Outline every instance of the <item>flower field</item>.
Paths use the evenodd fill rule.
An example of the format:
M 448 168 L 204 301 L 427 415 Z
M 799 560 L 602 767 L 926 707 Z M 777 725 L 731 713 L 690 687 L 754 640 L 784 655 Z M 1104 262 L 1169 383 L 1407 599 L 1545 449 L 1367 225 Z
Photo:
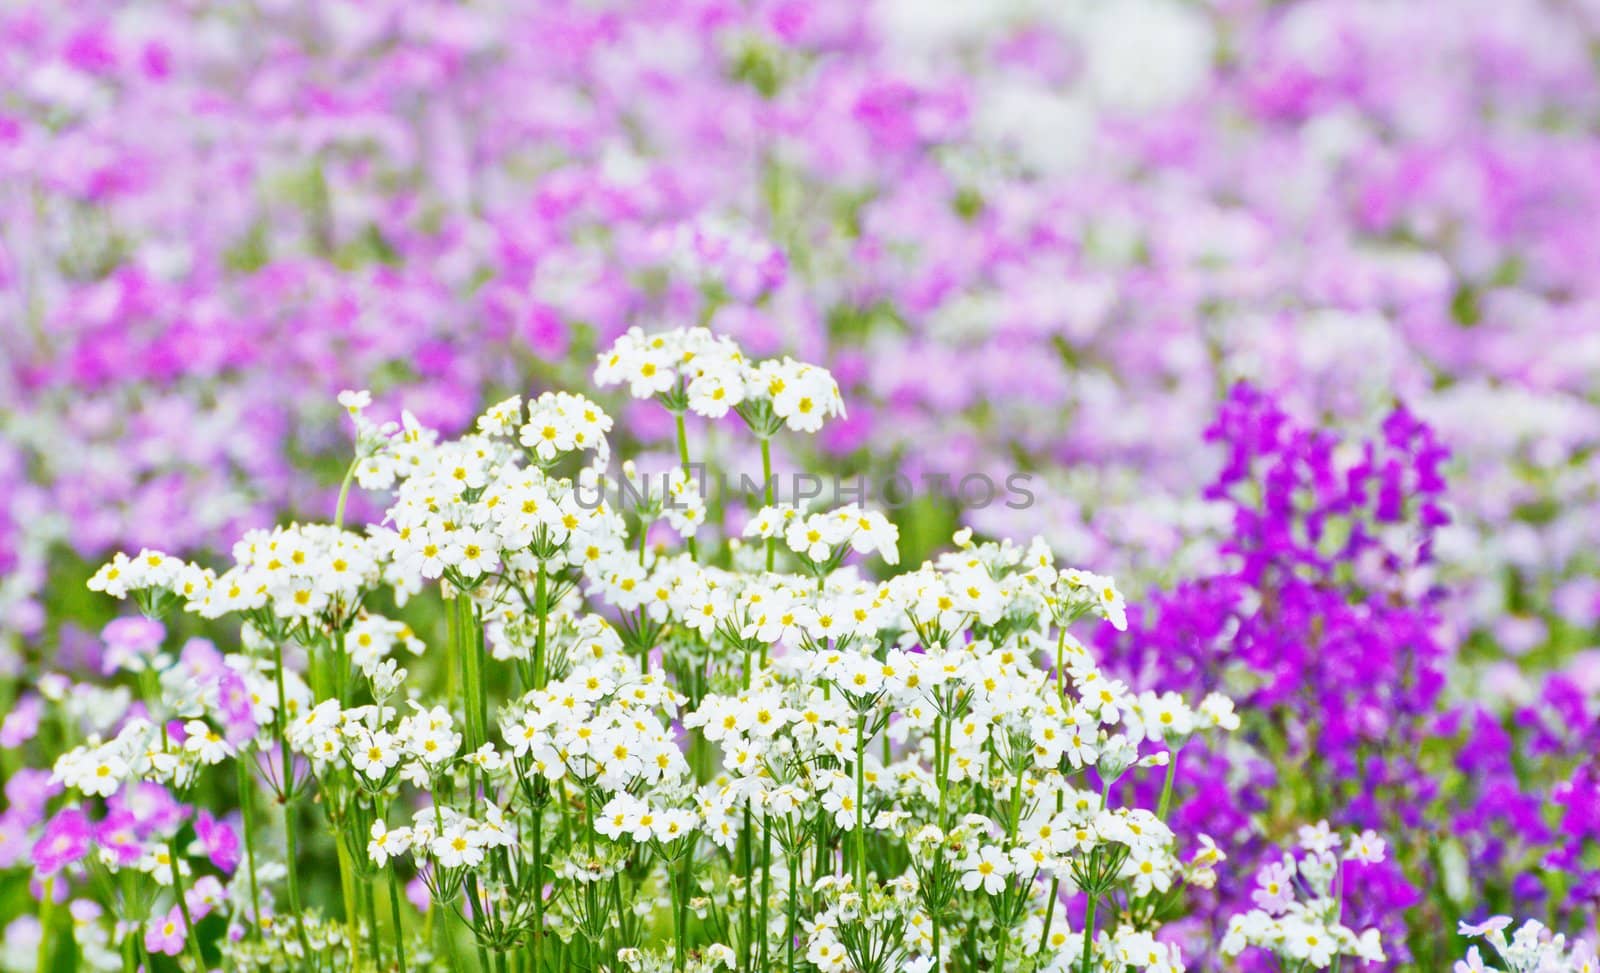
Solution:
M 1600 5 L 1572 0 L 10 0 L 0 18 L 0 970 L 897 973 L 1372 970 L 1597 973 L 1600 912 Z

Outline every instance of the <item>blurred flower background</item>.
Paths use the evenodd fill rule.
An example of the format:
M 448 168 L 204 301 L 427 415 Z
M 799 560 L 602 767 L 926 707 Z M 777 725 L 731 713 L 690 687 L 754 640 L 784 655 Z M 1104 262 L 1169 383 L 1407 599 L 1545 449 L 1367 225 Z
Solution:
M 1044 534 L 1062 557 L 1116 573 L 1135 606 L 1128 633 L 1106 632 L 1102 649 L 1135 688 L 1224 689 L 1266 718 L 1247 728 L 1253 747 L 1184 761 L 1179 814 L 1246 862 L 1273 859 L 1291 824 L 1319 817 L 1388 834 L 1393 854 L 1353 894 L 1401 968 L 1445 969 L 1455 917 L 1507 910 L 1573 933 L 1592 932 L 1600 894 L 1600 332 L 1600 5 L 1590 0 L 1014 0 L 480 0 L 11 0 L 0 12 L 0 631 L 8 695 L 25 713 L 42 660 L 71 667 L 113 615 L 82 583 L 110 550 L 156 544 L 191 557 L 226 549 L 243 528 L 332 512 L 350 444 L 334 394 L 359 387 L 451 434 L 503 395 L 578 382 L 623 330 L 705 324 L 761 356 L 790 352 L 831 367 L 851 409 L 802 461 L 880 478 L 1031 474 L 1032 506 L 972 508 L 932 494 L 894 512 L 911 567 L 964 523 L 989 536 Z M 646 448 L 673 449 L 671 422 L 616 400 Z M 1251 893 L 1218 886 L 1218 926 Z M 6 773 L 28 734 L 8 719 Z M 383 508 L 355 495 L 353 520 Z

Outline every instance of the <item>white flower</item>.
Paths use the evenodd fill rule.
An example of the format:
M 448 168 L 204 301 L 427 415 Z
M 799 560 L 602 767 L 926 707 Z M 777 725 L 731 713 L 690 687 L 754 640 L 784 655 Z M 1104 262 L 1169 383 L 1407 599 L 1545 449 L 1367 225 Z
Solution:
M 186 735 L 184 746 L 185 751 L 196 756 L 203 764 L 214 765 L 229 757 L 234 753 L 234 749 L 225 739 L 202 720 L 190 720 L 185 724 L 184 731 Z
M 972 852 L 962 865 L 963 873 L 960 880 L 962 888 L 969 892 L 975 891 L 981 887 L 987 895 L 998 895 L 1006 888 L 1008 876 L 1012 873 L 1012 864 L 1007 856 L 996 847 L 986 847 Z
M 1344 860 L 1370 864 L 1381 863 L 1385 858 L 1386 846 L 1384 840 L 1372 830 L 1366 830 L 1359 835 L 1352 837 L 1346 846 L 1343 854 Z
M 406 828 L 388 829 L 384 821 L 374 820 L 371 826 L 368 847 L 369 858 L 380 867 L 385 867 L 391 858 L 405 854 L 410 848 L 412 837 L 412 829 Z

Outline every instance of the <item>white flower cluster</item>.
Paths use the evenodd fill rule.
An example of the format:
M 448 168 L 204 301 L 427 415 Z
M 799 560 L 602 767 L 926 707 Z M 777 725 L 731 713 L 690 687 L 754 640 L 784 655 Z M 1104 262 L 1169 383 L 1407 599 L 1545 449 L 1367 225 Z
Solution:
M 121 552 L 116 553 L 110 562 L 101 566 L 89 580 L 88 588 L 120 599 L 133 597 L 148 614 L 159 614 L 169 606 L 175 594 L 190 596 L 206 588 L 210 579 L 201 569 L 159 551 L 146 548 L 133 557 Z
M 191 786 L 201 768 L 217 764 L 235 755 L 235 748 L 205 720 L 195 719 L 185 722 L 181 739 L 170 736 L 166 730 L 146 719 L 134 718 L 127 720 L 113 739 L 103 742 L 94 741 L 72 748 L 57 758 L 51 777 L 85 796 L 109 797 L 130 781 L 147 780 L 170 786 L 182 793 Z
M 83 795 L 104 796 L 139 778 L 187 785 L 201 769 L 246 753 L 279 800 L 290 805 L 313 792 L 356 876 L 405 864 L 486 950 L 541 949 L 555 940 L 590 967 L 622 957 L 637 970 L 712 964 L 870 973 L 953 968 L 1181 972 L 1184 959 L 1160 930 L 1188 888 L 1211 889 L 1223 856 L 1205 835 L 1178 836 L 1166 822 L 1175 766 L 1191 737 L 1239 726 L 1229 700 L 1137 691 L 1105 671 L 1069 628 L 1086 618 L 1126 626 L 1126 604 L 1112 579 L 1057 564 L 1047 544 L 978 543 L 962 531 L 953 551 L 882 580 L 867 576 L 866 563 L 898 564 L 899 533 L 884 515 L 855 505 L 815 512 L 770 505 L 755 512 L 744 532 L 767 550 L 693 545 L 706 508 L 681 468 L 663 496 L 626 503 L 598 491 L 612 421 L 585 397 L 556 393 L 493 405 L 467 435 L 445 441 L 408 419 L 393 427 L 368 424 L 364 393 L 341 398 L 357 419 L 358 465 L 394 489 L 383 523 L 364 534 L 299 525 L 248 534 L 221 576 L 148 551 L 107 565 L 95 585 L 157 611 L 171 606 L 243 618 L 243 653 L 216 657 L 205 680 L 158 653 L 149 665 L 160 693 L 145 704 L 188 722 L 170 741 L 157 723 L 130 721 L 115 741 L 82 747 L 62 759 L 56 775 Z M 750 366 L 732 343 L 698 329 L 622 338 L 600 373 L 680 412 L 737 409 L 761 437 L 840 413 L 827 373 L 785 360 Z M 1334 954 L 1381 956 L 1374 932 L 1355 937 L 1329 911 L 1340 840 L 1321 830 L 1280 878 L 1302 880 L 1310 899 L 1272 898 L 1230 930 L 1230 942 L 1260 944 L 1319 966 Z M 401 601 L 437 579 L 449 620 L 442 661 L 405 670 L 397 659 L 428 651 L 407 625 L 369 611 L 368 596 L 387 588 Z M 1165 777 L 1157 808 L 1122 804 L 1119 780 L 1138 771 Z M 646 543 L 657 519 L 671 523 L 688 550 Z M 1382 855 L 1381 842 L 1367 834 L 1346 843 L 1346 858 Z M 305 924 L 292 947 L 277 933 L 262 948 L 310 949 Z M 1082 924 L 1068 919 L 1067 895 L 1091 903 Z M 671 926 L 670 951 L 640 936 Z M 362 940 L 354 917 L 345 940 Z
M 635 327 L 618 339 L 610 350 L 600 357 L 594 380 L 603 387 L 626 383 L 633 398 L 658 398 L 674 412 L 692 411 L 709 419 L 723 418 L 731 408 L 744 416 L 759 436 L 769 436 L 784 426 L 798 432 L 817 432 L 828 418 L 844 416 L 844 406 L 837 384 L 827 370 L 787 358 L 750 363 L 735 343 L 702 327 L 646 334 Z
M 1343 955 L 1366 961 L 1382 961 L 1384 956 L 1377 928 L 1357 933 L 1339 922 L 1343 867 L 1348 863 L 1376 863 L 1384 860 L 1386 849 L 1383 840 L 1370 831 L 1348 836 L 1332 832 L 1325 821 L 1299 829 L 1299 856 L 1286 854 L 1280 862 L 1269 864 L 1257 875 L 1257 887 L 1252 897 L 1258 908 L 1232 917 L 1221 948 L 1225 955 L 1238 956 L 1246 947 L 1258 947 L 1279 956 L 1286 963 L 1325 969 Z
M 356 427 L 355 459 L 352 476 L 363 489 L 384 490 L 391 489 L 397 479 L 414 467 L 420 455 L 429 449 L 437 439 L 437 434 L 421 425 L 409 411 L 403 411 L 399 422 L 374 423 L 365 413 L 372 400 L 370 392 L 363 390 L 346 390 L 339 394 L 338 401 L 348 414 Z
M 551 558 L 577 564 L 623 548 L 624 526 L 604 502 L 586 503 L 572 481 L 522 464 L 524 454 L 511 442 L 512 424 L 485 420 L 479 424 L 490 431 L 446 442 L 422 454 L 410 474 L 401 481 L 386 520 L 389 528 L 373 531 L 378 542 L 389 546 L 389 554 L 402 574 L 429 580 L 445 577 L 461 588 L 476 586 L 483 578 L 507 572 L 530 572 Z M 570 451 L 586 448 L 565 428 L 556 439 Z M 588 440 L 603 443 L 602 431 L 610 422 L 596 418 Z M 550 410 L 572 408 L 601 415 L 593 406 L 573 406 L 574 398 Z
M 1564 936 L 1553 932 L 1537 921 L 1529 920 L 1514 931 L 1508 941 L 1504 931 L 1512 925 L 1512 918 L 1505 916 L 1494 916 L 1480 923 L 1460 922 L 1459 933 L 1464 936 L 1484 938 L 1495 951 L 1505 968 L 1486 965 L 1478 946 L 1470 947 L 1465 958 L 1453 964 L 1454 973 L 1600 973 L 1600 959 L 1593 944 L 1585 940 L 1576 940 L 1569 945 Z
M 744 536 L 767 539 L 781 539 L 790 550 L 799 555 L 814 573 L 828 573 L 850 550 L 865 557 L 876 553 L 889 565 L 898 564 L 898 529 L 880 513 L 865 510 L 852 503 L 827 512 L 807 514 L 787 504 L 761 508 L 744 528 Z

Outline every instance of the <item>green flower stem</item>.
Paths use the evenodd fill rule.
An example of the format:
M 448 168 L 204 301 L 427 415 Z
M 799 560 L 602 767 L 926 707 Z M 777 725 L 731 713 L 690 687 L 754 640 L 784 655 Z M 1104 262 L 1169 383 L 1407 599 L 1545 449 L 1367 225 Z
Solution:
M 1177 763 L 1178 750 L 1170 750 L 1163 786 L 1158 803 L 1157 816 L 1164 822 L 1166 821 L 1171 801 Z
M 770 441 L 769 437 L 760 438 L 763 472 L 763 481 L 765 505 L 769 507 L 773 506 L 775 501 L 775 484 L 773 480 Z M 765 543 L 766 553 L 766 569 L 769 573 L 774 570 L 776 549 L 776 538 L 767 538 Z
M 681 464 L 686 477 L 691 476 L 690 463 L 684 415 L 683 411 L 674 411 L 677 445 Z M 698 557 L 696 542 L 693 536 L 685 537 L 686 546 L 692 560 L 697 561 Z
M 536 805 L 533 811 L 533 835 L 534 886 L 533 893 L 535 897 L 534 908 L 535 917 L 531 948 L 533 969 L 538 970 L 544 934 L 544 873 L 543 820 L 543 806 Z M 404 973 L 403 966 L 400 973 Z
M 295 916 L 297 933 L 304 957 L 310 957 L 309 944 L 302 921 L 304 916 L 298 869 L 297 843 L 294 816 L 293 758 L 286 736 L 288 709 L 283 676 L 284 667 L 281 641 L 273 640 L 274 673 L 278 703 L 274 723 L 281 763 L 281 788 L 279 796 L 283 805 L 285 832 L 285 858 L 287 877 L 287 888 L 291 910 Z
M 753 967 L 754 948 L 753 887 L 753 865 L 754 827 L 752 810 L 747 803 L 743 812 L 743 825 L 739 839 L 740 873 L 744 886 L 745 894 L 741 911 L 740 968 L 748 973 Z
M 343 837 L 337 829 L 342 827 L 342 822 L 336 821 L 334 839 L 336 850 L 336 860 L 343 902 L 345 922 L 353 967 L 361 940 L 358 931 L 358 908 L 356 902 L 357 898 L 351 857 Z
M 801 858 L 797 850 L 789 856 L 788 903 L 786 931 L 787 973 L 794 973 L 796 960 L 796 942 L 798 930 L 798 911 L 797 880 L 801 865 Z
M 1065 640 L 1067 633 L 1067 628 L 1063 624 L 1059 630 L 1058 641 L 1055 658 L 1056 664 L 1056 679 L 1059 698 L 1064 705 L 1066 701 L 1066 691 L 1064 669 L 1064 662 Z
M 39 904 L 39 940 L 37 950 L 37 973 L 48 973 L 52 942 L 51 935 L 51 921 L 53 917 L 53 897 L 54 877 L 44 879 L 42 886 L 42 894 Z
M 668 880 L 670 884 L 674 949 L 673 948 L 672 970 L 683 971 L 685 954 L 684 929 L 684 918 L 681 912 L 680 904 L 684 891 L 678 874 L 674 873 L 669 864 L 667 871 Z
M 1047 911 L 1044 919 L 1039 943 L 1038 952 L 1042 955 L 1049 939 L 1059 892 L 1059 876 L 1052 876 L 1050 891 L 1047 901 Z M 1056 795 L 1056 815 L 1060 814 L 1064 808 L 1064 792 L 1058 789 Z
M 360 461 L 359 456 L 351 462 L 344 475 L 340 488 L 337 501 L 334 522 L 334 527 L 342 529 L 347 499 L 352 482 Z
M 764 971 L 768 968 L 769 949 L 768 943 L 770 888 L 770 870 L 772 858 L 771 835 L 767 815 L 764 811 L 761 819 L 762 835 L 762 870 L 760 886 L 761 893 L 757 926 L 759 933 L 759 968 Z
M 375 876 L 363 882 L 358 887 L 366 915 L 368 930 L 367 940 L 374 970 L 381 970 L 383 966 L 379 927 L 376 910 L 377 881 Z
M 934 771 L 939 798 L 938 809 L 938 819 L 942 845 L 936 853 L 942 857 L 943 853 L 942 844 L 947 812 L 946 785 L 943 756 L 943 737 L 945 721 L 942 716 L 936 716 L 933 725 L 934 755 Z M 942 924 L 938 913 L 930 917 L 932 925 L 932 945 L 936 970 L 942 970 Z
M 534 689 L 544 689 L 546 682 L 547 618 L 548 618 L 547 591 L 547 571 L 545 563 L 541 558 L 538 567 L 535 596 L 535 608 L 538 618 L 534 665 Z
M 1080 973 L 1090 973 L 1092 966 L 1092 962 L 1097 903 L 1099 898 L 1091 892 L 1088 899 L 1083 932 L 1082 955 Z
M 251 782 L 245 764 L 245 754 L 241 749 L 235 761 L 241 817 L 241 827 L 246 857 L 252 913 L 252 934 L 257 942 L 261 941 L 260 921 L 261 911 L 253 834 L 255 827 L 253 811 L 254 802 L 251 792 Z
M 1013 772 L 1015 776 L 1010 803 L 1007 830 L 1007 851 L 1014 846 L 1019 823 L 1022 793 L 1022 776 L 1019 768 Z M 1006 970 L 1005 962 L 1010 943 L 1010 922 L 999 922 L 1000 936 L 997 953 L 996 970 Z M 1009 896 L 1009 888 L 1006 894 Z
M 487 743 L 490 730 L 488 719 L 488 656 L 484 636 L 482 612 L 481 606 L 468 602 L 468 617 L 471 624 L 471 636 L 470 645 L 474 660 L 474 673 L 477 686 L 476 702 L 478 709 L 479 747 Z
M 856 793 L 855 861 L 857 874 L 856 891 L 865 898 L 867 878 L 865 830 L 865 806 L 864 802 L 865 786 L 864 757 L 866 742 L 866 711 L 862 710 L 858 715 L 855 761 Z
M 688 933 L 690 894 L 692 886 L 693 843 L 683 856 L 683 863 L 679 872 L 674 878 L 674 886 L 676 890 L 674 906 L 677 937 L 674 958 L 674 968 L 679 971 L 683 969 L 688 953 Z
M 396 869 L 390 868 L 388 874 L 391 919 L 394 931 L 396 960 L 398 973 L 407 973 L 405 934 L 400 902 L 402 897 Z
M 454 621 L 452 636 L 456 658 L 460 671 L 461 702 L 465 725 L 465 748 L 467 752 L 475 751 L 479 745 L 479 735 L 477 723 L 477 684 L 475 673 L 477 657 L 469 643 L 467 613 L 467 594 L 463 591 L 457 591 L 453 597 L 452 610 Z
M 194 962 L 197 973 L 203 973 L 207 969 L 200 950 L 196 929 L 188 907 L 180 870 L 177 838 L 175 832 L 168 840 L 168 850 L 174 888 L 178 905 L 186 930 L 186 942 Z

